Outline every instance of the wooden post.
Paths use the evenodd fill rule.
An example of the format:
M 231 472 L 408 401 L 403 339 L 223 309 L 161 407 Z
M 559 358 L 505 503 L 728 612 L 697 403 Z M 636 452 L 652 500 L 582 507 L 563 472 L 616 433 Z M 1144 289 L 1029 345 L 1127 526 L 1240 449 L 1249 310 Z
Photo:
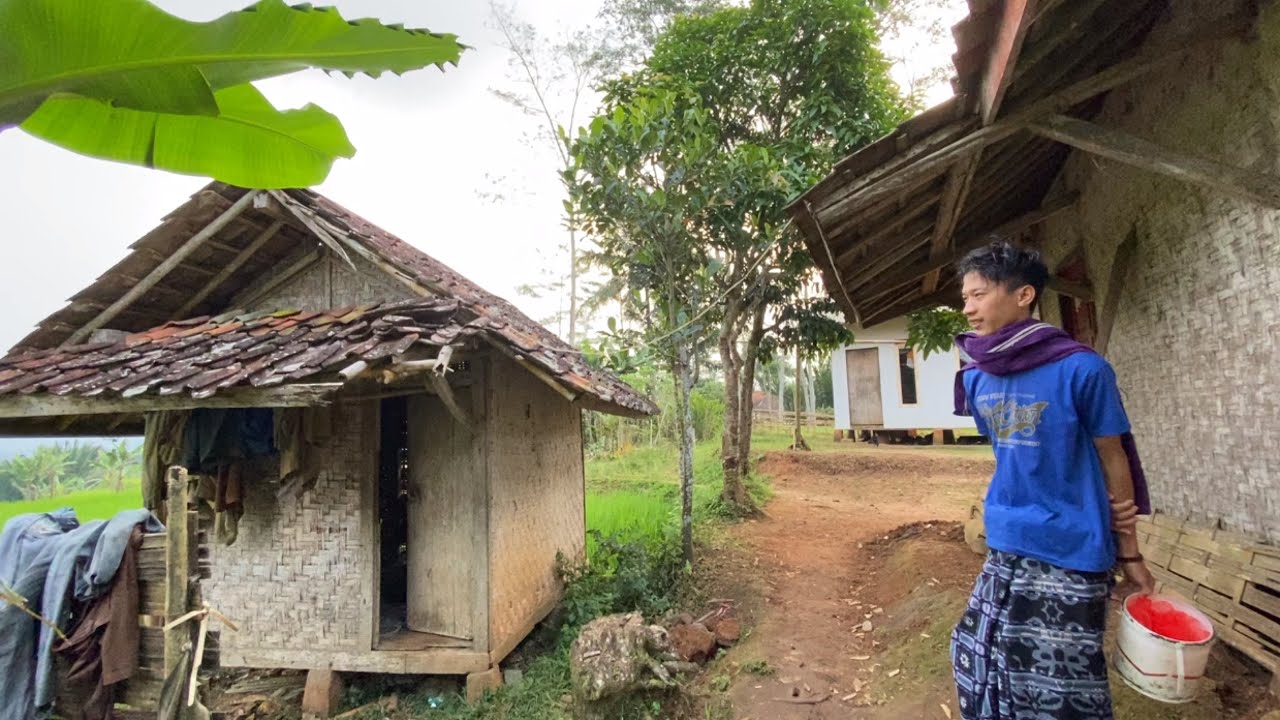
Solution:
M 344 686 L 340 673 L 327 669 L 312 669 L 307 673 L 302 704 L 303 717 L 331 718 L 341 707 Z
M 165 618 L 167 624 L 187 613 L 189 609 L 191 572 L 194 566 L 193 555 L 195 550 L 192 536 L 194 527 L 188 514 L 189 482 L 186 468 L 175 466 L 169 469 L 167 479 L 166 558 L 166 585 Z M 164 638 L 164 667 L 165 677 L 169 676 L 179 664 L 183 651 L 192 646 L 193 623 L 188 622 L 166 631 Z

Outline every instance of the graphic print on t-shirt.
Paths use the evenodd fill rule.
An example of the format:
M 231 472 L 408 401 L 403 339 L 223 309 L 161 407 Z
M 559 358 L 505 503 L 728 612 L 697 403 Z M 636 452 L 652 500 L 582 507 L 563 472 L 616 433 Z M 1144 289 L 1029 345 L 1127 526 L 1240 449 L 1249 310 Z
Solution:
M 977 397 L 977 409 L 990 429 L 996 444 L 1019 445 L 1037 447 L 1041 444 L 1039 440 L 1032 440 L 1049 404 L 1045 401 L 1037 401 L 1034 395 L 1026 393 L 989 393 Z

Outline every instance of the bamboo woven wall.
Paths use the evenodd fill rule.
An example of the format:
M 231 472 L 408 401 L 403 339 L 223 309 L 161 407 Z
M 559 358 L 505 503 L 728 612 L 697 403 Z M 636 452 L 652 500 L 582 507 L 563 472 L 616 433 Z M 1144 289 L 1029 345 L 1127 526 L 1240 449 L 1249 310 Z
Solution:
M 488 453 L 490 492 L 490 633 L 493 661 L 497 662 L 549 611 L 562 591 L 555 572 L 557 551 L 576 559 L 584 553 L 584 476 L 581 433 L 581 411 L 514 362 L 502 356 L 494 356 L 488 380 Z
M 231 546 L 212 545 L 212 572 L 204 593 L 213 606 L 241 625 L 239 633 L 224 633 L 223 646 L 229 656 L 255 649 L 368 651 L 372 646 L 372 598 L 376 521 L 368 510 L 376 505 L 372 495 L 376 479 L 378 410 L 376 402 L 339 403 L 333 407 L 333 436 L 320 457 L 321 472 L 314 487 L 297 498 L 276 498 L 277 482 L 247 482 L 244 517 L 240 521 L 238 538 Z
M 311 309 L 317 310 L 364 303 L 382 302 L 415 297 L 413 293 L 367 261 L 355 256 L 350 257 L 356 269 L 326 251 L 319 260 L 279 287 L 253 302 L 250 310 Z

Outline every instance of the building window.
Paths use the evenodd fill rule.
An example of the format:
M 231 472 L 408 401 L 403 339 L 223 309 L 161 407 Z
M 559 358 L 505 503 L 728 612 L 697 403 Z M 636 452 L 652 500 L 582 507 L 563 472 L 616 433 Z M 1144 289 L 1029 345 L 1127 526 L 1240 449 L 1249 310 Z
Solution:
M 906 347 L 898 347 L 898 358 L 901 404 L 906 405 L 917 405 L 918 394 L 916 380 L 916 357 L 913 349 Z

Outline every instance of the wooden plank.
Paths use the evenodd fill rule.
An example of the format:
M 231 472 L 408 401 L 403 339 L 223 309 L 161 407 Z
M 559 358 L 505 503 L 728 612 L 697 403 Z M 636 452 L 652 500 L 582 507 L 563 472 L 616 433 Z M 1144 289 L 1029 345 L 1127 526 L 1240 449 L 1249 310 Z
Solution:
M 1027 31 L 1035 15 L 1036 0 L 1003 0 L 1001 15 L 992 41 L 987 63 L 979 91 L 979 110 L 984 125 L 990 125 L 995 119 L 1012 78 Z
M 221 666 L 273 669 L 308 669 L 323 668 L 347 672 L 458 675 L 486 670 L 490 665 L 488 652 L 453 648 L 438 648 L 420 651 L 336 651 L 314 650 L 248 649 L 225 650 L 222 654 Z
M 166 552 L 167 577 L 166 586 L 165 614 L 166 622 L 171 622 L 189 611 L 190 584 L 191 537 L 188 524 L 191 520 L 188 513 L 189 480 L 187 470 L 181 467 L 171 467 L 167 475 Z M 164 648 L 164 672 L 167 677 L 179 665 L 183 651 L 192 646 L 192 623 L 185 623 L 165 631 Z
M 1098 324 L 1098 330 L 1095 342 L 1095 350 L 1101 355 L 1105 356 L 1109 345 L 1109 341 L 1118 313 L 1118 306 L 1137 251 L 1137 240 L 1136 233 L 1130 232 L 1125 241 L 1120 244 L 1112 261 L 1106 294 Z M 1173 523 L 1174 521 L 1163 516 L 1157 515 L 1156 523 Z M 1181 527 L 1180 521 L 1176 526 Z
M 184 410 L 200 408 L 299 407 L 330 405 L 333 394 L 342 388 L 342 383 L 312 383 L 279 386 L 266 388 L 233 388 L 206 398 L 196 399 L 184 394 L 163 396 L 151 394 L 143 394 L 127 398 L 117 397 L 37 394 L 0 396 L 0 418 L 23 418 L 74 415 L 91 415 L 121 413 L 135 413 L 158 410 Z
M 1280 617 L 1280 596 L 1265 592 L 1255 584 L 1251 583 L 1245 587 L 1241 597 L 1242 604 L 1258 611 L 1263 612 L 1275 617 Z M 1275 639 L 1280 643 L 1280 638 Z
M 472 649 L 487 652 L 488 602 L 476 603 L 477 596 L 488 597 L 487 497 L 488 493 L 485 458 L 485 430 L 482 422 L 477 433 L 456 422 L 440 398 L 419 394 L 408 399 L 409 424 L 410 486 L 408 514 L 408 629 L 473 639 Z M 474 383 L 459 399 L 473 417 L 484 415 L 483 374 L 473 367 Z
M 102 327 L 121 311 L 143 295 L 180 264 L 205 241 L 213 236 L 234 219 L 250 205 L 258 194 L 257 190 L 249 190 L 220 215 L 185 242 L 158 266 L 137 284 L 132 287 L 121 297 L 70 336 L 62 345 L 74 345 L 85 340 L 93 331 Z
M 1032 123 L 1029 129 L 1046 137 L 1099 156 L 1187 182 L 1200 185 L 1271 208 L 1280 208 L 1280 177 L 1236 167 L 1213 160 L 1171 150 L 1158 144 L 1117 129 L 1103 127 L 1086 121 L 1061 115 L 1056 115 Z
M 851 427 L 856 428 L 866 426 L 879 426 L 884 424 L 881 390 L 879 351 L 878 347 L 870 348 L 852 348 L 845 351 L 846 361 L 847 387 Z
M 241 251 L 209 281 L 177 310 L 171 316 L 172 320 L 184 319 L 191 310 L 195 308 L 261 249 L 284 225 L 283 220 L 276 220 Z

